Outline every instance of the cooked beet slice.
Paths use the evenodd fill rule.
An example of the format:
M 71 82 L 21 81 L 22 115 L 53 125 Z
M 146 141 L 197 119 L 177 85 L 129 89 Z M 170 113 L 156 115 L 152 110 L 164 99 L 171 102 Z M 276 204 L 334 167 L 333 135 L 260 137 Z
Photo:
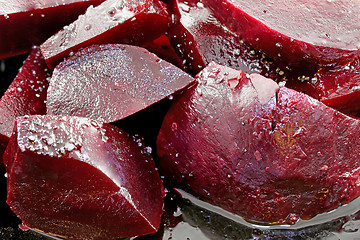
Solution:
M 327 0 L 313 1 L 267 1 L 257 0 L 253 1 L 245 0 L 226 0 L 221 2 L 213 0 L 206 0 L 205 2 L 224 23 L 236 31 L 247 42 L 257 49 L 261 50 L 273 59 L 278 59 L 286 63 L 297 67 L 316 68 L 316 66 L 327 66 L 344 65 L 351 61 L 359 51 L 360 43 L 360 2 L 357 0 L 347 0 L 331 1 Z
M 343 114 L 306 95 L 284 87 L 280 88 L 271 80 L 256 74 L 247 75 L 241 72 L 212 63 L 198 75 L 198 85 L 190 89 L 174 102 L 165 118 L 157 140 L 158 154 L 161 158 L 160 164 L 163 174 L 179 186 L 202 199 L 255 222 L 276 224 L 291 223 L 301 218 L 308 219 L 319 213 L 326 212 L 350 201 L 359 195 L 360 153 L 360 121 Z
M 57 115 L 70 115 L 86 117 L 104 122 L 113 122 L 126 117 L 184 88 L 195 80 L 192 77 L 176 67 L 162 60 L 155 55 L 142 48 L 128 45 L 114 44 L 106 45 L 95 45 L 85 49 L 57 66 L 51 79 L 47 99 L 47 113 Z
M 159 227 L 162 213 L 164 191 L 161 180 L 157 171 L 153 160 L 144 147 L 140 147 L 141 142 L 116 127 L 84 118 L 64 116 L 42 116 L 34 115 L 17 118 L 14 131 L 4 156 L 4 160 L 8 176 L 7 188 L 8 192 L 7 202 L 11 208 L 20 218 L 26 226 L 54 235 L 72 239 L 111 239 L 138 235 L 156 232 Z
M 175 22 L 170 26 L 169 33 L 170 39 L 173 45 L 184 60 L 185 64 L 194 75 L 195 75 L 208 64 L 213 61 L 223 65 L 244 71 L 250 73 L 260 73 L 266 77 L 282 79 L 284 77 L 286 69 L 282 70 L 276 66 L 263 54 L 251 48 L 248 44 L 243 42 L 239 36 L 224 26 L 202 2 L 197 0 L 187 1 L 183 0 L 173 1 L 172 10 L 176 16 Z
M 0 101 L 0 155 L 1 159 L 13 130 L 15 118 L 23 115 L 46 114 L 46 107 L 45 102 L 47 89 L 51 71 L 48 69 L 39 49 L 40 48 L 34 47 L 32 51 L 24 63 L 16 77 L 11 84 Z
M 97 5 L 105 0 L 63 0 L 59 5 L 59 1 L 53 0 L 46 0 L 48 1 L 38 0 L 27 1 L 19 0 L 10 0 L 8 1 L 2 1 L 0 5 L 0 27 L 1 31 L 0 40 L 0 59 L 6 58 L 28 52 L 30 52 L 33 45 L 39 45 L 52 35 L 61 29 L 65 25 L 69 24 L 76 19 L 78 15 L 84 13 L 87 8 L 91 5 Z
M 156 39 L 166 32 L 170 19 L 169 15 L 164 4 L 158 0 L 107 0 L 95 8 L 89 7 L 85 14 L 80 16 L 77 20 L 50 38 L 41 45 L 42 52 L 49 67 L 53 68 L 71 53 L 94 44 L 115 43 L 125 43 L 137 45 Z

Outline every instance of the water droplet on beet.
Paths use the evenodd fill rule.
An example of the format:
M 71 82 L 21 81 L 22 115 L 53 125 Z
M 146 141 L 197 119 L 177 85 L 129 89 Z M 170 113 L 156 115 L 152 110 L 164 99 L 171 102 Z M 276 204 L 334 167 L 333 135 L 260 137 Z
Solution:
M 91 29 L 91 25 L 90 24 L 86 24 L 88 25 L 85 25 L 84 29 L 85 27 L 85 31 L 86 29 L 87 31 Z

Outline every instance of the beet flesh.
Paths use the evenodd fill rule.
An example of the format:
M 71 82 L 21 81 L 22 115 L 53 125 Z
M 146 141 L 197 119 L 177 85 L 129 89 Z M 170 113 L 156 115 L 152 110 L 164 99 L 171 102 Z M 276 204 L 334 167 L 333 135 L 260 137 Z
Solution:
M 41 230 L 46 233 L 71 239 L 109 239 L 133 236 L 156 232 L 159 227 L 162 213 L 164 190 L 153 160 L 144 147 L 139 146 L 140 142 L 119 129 L 110 125 L 79 117 L 45 116 L 34 115 L 17 118 L 14 132 L 4 155 L 4 161 L 8 175 L 7 184 L 8 193 L 7 202 L 11 208 L 28 227 Z
M 157 140 L 158 154 L 161 158 L 160 165 L 163 174 L 176 185 L 202 199 L 241 216 L 248 220 L 260 223 L 279 224 L 296 222 L 299 218 L 307 219 L 349 202 L 360 194 L 359 180 L 360 168 L 359 158 L 360 154 L 360 142 L 358 138 L 360 127 L 359 120 L 349 117 L 326 106 L 313 98 L 285 87 L 279 88 L 276 83 L 257 74 L 247 74 L 213 63 L 197 75 L 198 85 L 188 90 L 174 102 L 165 118 Z
M 26 1 L 18 0 L 10 0 L 8 1 L 2 1 L 0 5 L 0 27 L 1 31 L 0 42 L 0 59 L 6 58 L 28 52 L 30 52 L 33 45 L 39 45 L 52 35 L 61 29 L 65 25 L 69 24 L 76 19 L 78 15 L 84 13 L 87 8 L 91 5 L 96 6 L 105 0 L 66 0 L 61 2 L 54 0 L 41 1 L 41 0 Z
M 47 97 L 47 113 L 51 115 L 69 115 L 86 117 L 108 123 L 119 120 L 145 108 L 154 103 L 184 88 L 195 81 L 191 76 L 169 63 L 160 59 L 155 55 L 142 48 L 128 45 L 116 44 L 109 44 L 107 45 L 95 45 L 85 49 L 57 66 L 51 79 Z
M 48 78 L 50 78 L 51 71 L 47 67 L 45 62 L 38 47 L 34 47 L 27 59 L 25 61 L 19 72 L 3 96 L 0 100 L 0 155 L 1 159 L 13 130 L 14 122 L 17 117 L 25 115 L 33 115 L 35 114 L 42 115 L 46 114 L 46 107 L 45 102 L 48 85 Z
M 171 42 L 179 54 L 183 59 L 190 72 L 195 75 L 211 62 L 213 61 L 225 66 L 244 71 L 248 73 L 260 73 L 265 76 L 272 78 L 277 78 L 281 79 L 283 74 L 278 76 L 276 73 L 282 71 L 278 68 L 277 72 L 273 63 L 270 63 L 269 59 L 261 53 L 253 49 L 246 43 L 242 41 L 241 37 L 222 24 L 214 15 L 209 8 L 205 6 L 201 1 L 195 0 L 189 1 L 180 0 L 172 2 L 171 7 L 176 16 L 176 21 L 169 27 L 169 34 Z
M 356 0 L 326 1 L 328 0 L 314 1 L 302 1 L 294 0 L 289 2 L 280 0 L 274 1 L 266 1 L 258 0 L 254 1 L 242 0 L 231 1 L 227 0 L 220 3 L 214 0 L 206 0 L 205 4 L 211 8 L 216 16 L 223 20 L 221 21 L 235 30 L 242 38 L 256 49 L 261 50 L 273 59 L 278 59 L 289 65 L 301 68 L 316 68 L 316 66 L 333 66 L 344 65 L 351 61 L 359 52 L 360 42 L 360 3 Z
M 146 42 L 151 41 L 161 36 L 166 32 L 170 19 L 169 15 L 164 4 L 158 0 L 124 0 L 109 0 L 94 8 L 90 6 L 84 15 L 79 16 L 77 20 L 54 35 L 41 45 L 41 49 L 45 59 L 49 67 L 53 68 L 71 53 L 77 52 L 80 48 L 84 48 L 94 44 L 117 43 L 123 43 L 136 45 L 140 45 Z

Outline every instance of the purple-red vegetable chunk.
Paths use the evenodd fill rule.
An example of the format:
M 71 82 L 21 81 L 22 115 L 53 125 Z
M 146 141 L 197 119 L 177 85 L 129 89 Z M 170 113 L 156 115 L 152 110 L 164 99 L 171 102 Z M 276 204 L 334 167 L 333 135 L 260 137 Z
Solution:
M 197 75 L 198 84 L 187 91 L 174 102 L 165 118 L 157 140 L 158 154 L 161 159 L 160 164 L 163 174 L 179 187 L 210 203 L 214 204 L 254 222 L 280 224 L 296 222 L 299 218 L 308 219 L 319 213 L 326 212 L 351 201 L 360 194 L 360 142 L 359 138 L 360 128 L 360 121 L 343 114 L 306 95 L 284 87 L 280 88 L 275 82 L 257 74 L 248 74 L 213 63 Z
M 34 228 L 49 234 L 70 239 L 110 239 L 134 236 L 156 232 L 159 227 L 162 213 L 164 191 L 160 177 L 148 149 L 141 145 L 141 141 L 113 126 L 84 118 L 63 116 L 38 116 L 34 115 L 17 118 L 14 131 L 4 156 L 4 161 L 8 175 L 7 184 L 7 203 L 27 227 Z
M 51 115 L 69 115 L 86 117 L 108 123 L 119 120 L 139 111 L 184 88 L 195 81 L 192 77 L 184 72 L 180 69 L 167 62 L 162 60 L 155 55 L 142 48 L 133 46 L 117 44 L 111 44 L 107 45 L 95 45 L 85 49 L 57 66 L 51 79 L 47 97 L 47 113 Z

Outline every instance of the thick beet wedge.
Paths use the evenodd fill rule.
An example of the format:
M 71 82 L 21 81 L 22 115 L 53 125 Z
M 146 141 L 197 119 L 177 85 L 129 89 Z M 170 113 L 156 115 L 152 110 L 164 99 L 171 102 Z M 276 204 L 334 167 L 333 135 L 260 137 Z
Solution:
M 314 82 L 310 84 L 314 85 L 319 92 L 320 101 L 327 105 L 349 114 L 360 116 L 360 57 L 357 57 L 352 63 L 348 65 L 341 69 L 333 70 L 321 70 L 315 75 Z
M 47 67 L 38 47 L 32 49 L 32 51 L 24 63 L 16 77 L 11 84 L 0 101 L 0 155 L 1 159 L 13 130 L 15 118 L 23 115 L 46 114 L 46 107 L 45 102 L 47 89 L 51 71 Z
M 7 185 L 8 193 L 7 203 L 23 222 L 27 226 L 50 234 L 64 237 L 68 239 L 111 239 L 138 235 L 156 232 L 160 224 L 162 212 L 164 194 L 161 180 L 152 159 L 143 147 L 139 147 L 140 142 L 119 129 L 115 127 L 84 118 L 74 117 L 48 116 L 26 116 L 16 119 L 15 129 L 4 156 L 8 179 Z
M 147 107 L 152 104 L 182 89 L 194 81 L 192 77 L 176 67 L 162 60 L 155 55 L 142 48 L 133 46 L 117 44 L 111 44 L 107 45 L 95 45 L 85 49 L 74 56 L 58 65 L 54 71 L 50 84 L 47 97 L 47 114 L 81 116 L 86 117 L 104 122 L 113 122 L 119 120 Z
M 165 118 L 157 140 L 158 153 L 161 158 L 160 166 L 163 174 L 171 179 L 174 183 L 202 199 L 255 222 L 277 224 L 296 222 L 299 218 L 308 219 L 319 213 L 326 212 L 352 200 L 359 195 L 360 153 L 360 121 L 340 113 L 310 97 L 285 87 L 279 88 L 275 82 L 256 74 L 247 75 L 238 71 L 212 63 L 198 75 L 198 85 L 190 89 L 174 102 Z
M 91 5 L 97 5 L 105 0 L 66 0 L 62 1 L 50 0 L 45 1 L 39 0 L 26 1 L 20 0 L 10 0 L 8 1 L 1 1 L 0 8 L 0 27 L 1 31 L 0 40 L 0 59 L 6 58 L 31 51 L 31 47 L 34 45 L 39 45 L 52 35 L 61 29 L 65 25 L 69 24 L 76 19 L 78 15 L 84 13 L 87 8 Z
M 327 66 L 344 65 L 354 58 L 359 51 L 360 45 L 360 2 L 357 0 L 350 0 L 330 1 L 326 0 L 312 1 L 302 1 L 296 0 L 288 1 L 278 0 L 274 1 L 266 0 L 238 0 L 232 1 L 226 0 L 221 2 L 214 0 L 206 0 L 206 2 L 214 12 L 224 23 L 234 29 L 247 42 L 257 49 L 261 50 L 273 59 L 278 59 L 287 64 L 299 67 L 314 68 L 317 66 Z
M 42 52 L 49 67 L 53 68 L 71 53 L 94 44 L 115 43 L 125 43 L 138 45 L 148 41 L 154 40 L 162 35 L 166 32 L 170 19 L 169 15 L 164 4 L 158 0 L 108 0 L 95 8 L 91 7 L 74 22 L 50 38 L 41 45 Z
M 360 98 L 360 58 L 356 57 L 354 61 L 344 67 L 336 69 L 321 69 L 311 77 L 306 77 L 300 78 L 300 81 L 288 81 L 286 84 L 287 87 L 303 92 L 317 99 L 327 105 L 349 115 L 360 116 L 360 104 L 359 106 Z
M 170 26 L 169 31 L 170 40 L 180 55 L 184 60 L 185 64 L 191 72 L 195 75 L 211 62 L 214 61 L 220 64 L 250 73 L 260 73 L 265 76 L 273 78 L 277 77 L 282 78 L 284 74 L 283 70 L 279 76 L 275 73 L 282 71 L 279 69 L 276 71 L 276 67 L 270 63 L 264 55 L 250 48 L 250 46 L 242 41 L 240 37 L 225 26 L 216 18 L 209 8 L 205 6 L 201 1 L 195 0 L 190 1 L 180 0 L 173 0 L 171 6 L 172 10 L 176 16 L 176 21 Z

